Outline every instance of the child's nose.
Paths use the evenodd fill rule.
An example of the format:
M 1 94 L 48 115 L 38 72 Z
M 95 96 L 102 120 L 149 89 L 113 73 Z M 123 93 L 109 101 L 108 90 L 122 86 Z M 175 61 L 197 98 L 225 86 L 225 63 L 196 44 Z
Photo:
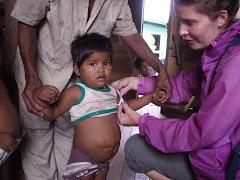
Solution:
M 98 71 L 100 72 L 104 72 L 105 70 L 104 65 L 99 65 L 99 67 Z
M 149 64 L 147 67 L 150 71 L 152 68 Z

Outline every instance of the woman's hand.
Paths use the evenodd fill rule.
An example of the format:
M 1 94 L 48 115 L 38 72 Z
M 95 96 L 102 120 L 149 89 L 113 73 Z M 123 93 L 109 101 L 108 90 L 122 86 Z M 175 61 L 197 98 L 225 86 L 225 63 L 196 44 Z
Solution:
M 112 83 L 111 84 L 112 87 L 117 90 L 120 90 L 121 97 L 122 96 L 128 92 L 130 90 L 137 90 L 138 86 L 137 88 L 139 82 L 139 78 L 137 77 L 128 77 L 115 81 Z
M 121 104 L 117 113 L 117 116 L 120 124 L 124 126 L 137 126 L 139 121 L 140 115 L 129 107 L 127 104 L 128 103 L 125 103 Z M 124 109 L 124 114 L 123 112 Z

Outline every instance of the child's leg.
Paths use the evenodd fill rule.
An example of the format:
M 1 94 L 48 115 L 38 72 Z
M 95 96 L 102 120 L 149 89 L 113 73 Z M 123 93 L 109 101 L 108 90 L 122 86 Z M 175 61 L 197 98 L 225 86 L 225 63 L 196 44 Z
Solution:
M 82 178 L 81 180 L 106 180 L 107 175 L 109 170 L 109 166 L 108 166 L 103 170 L 105 171 L 99 171 L 99 172 L 96 176 L 95 173 L 88 175 Z M 75 180 L 75 176 L 73 179 Z M 71 178 L 68 179 L 71 180 Z
M 82 178 L 81 180 L 94 180 L 95 176 L 95 173 L 88 175 Z
M 98 175 L 96 175 L 94 180 L 105 180 L 107 176 L 109 170 L 109 166 L 108 166 L 103 170 L 105 171 L 100 171 Z
M 63 174 L 63 178 L 66 179 L 66 178 L 69 180 L 76 180 L 80 178 L 77 176 L 82 176 L 87 175 L 84 177 L 82 177 L 82 180 L 95 180 L 93 179 L 100 180 L 105 180 L 109 169 L 109 162 L 99 163 L 96 162 L 86 155 L 79 151 L 73 147 L 72 148 L 70 155 L 65 172 Z M 103 172 L 99 170 L 102 169 L 104 168 Z M 96 172 L 100 172 L 97 174 L 96 176 Z

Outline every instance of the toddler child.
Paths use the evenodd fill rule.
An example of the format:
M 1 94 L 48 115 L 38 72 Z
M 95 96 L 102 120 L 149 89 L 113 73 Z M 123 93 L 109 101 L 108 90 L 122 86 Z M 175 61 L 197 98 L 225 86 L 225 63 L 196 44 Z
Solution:
M 116 114 L 118 109 L 117 104 L 117 96 L 116 92 L 111 86 L 107 85 L 111 79 L 113 51 L 109 39 L 96 33 L 92 33 L 81 36 L 77 36 L 71 45 L 71 51 L 73 59 L 73 68 L 76 75 L 81 78 L 81 81 L 63 91 L 58 99 L 59 92 L 54 86 L 44 86 L 34 90 L 34 98 L 37 103 L 44 107 L 44 119 L 52 121 L 69 110 L 70 112 L 72 122 L 75 130 L 72 149 L 66 170 L 63 175 L 63 178 L 74 179 L 106 179 L 109 167 L 109 160 L 114 157 L 118 150 L 120 142 L 120 130 Z M 134 99 L 129 101 L 129 106 L 136 110 L 137 109 L 149 103 L 152 99 L 152 94 L 149 94 L 139 99 Z M 49 103 L 56 100 L 57 101 L 51 104 Z
M 134 65 L 136 69 L 140 72 L 141 76 L 145 77 L 150 76 L 155 76 L 156 72 L 155 74 L 156 71 L 146 62 L 141 59 L 142 58 L 137 57 L 134 62 Z

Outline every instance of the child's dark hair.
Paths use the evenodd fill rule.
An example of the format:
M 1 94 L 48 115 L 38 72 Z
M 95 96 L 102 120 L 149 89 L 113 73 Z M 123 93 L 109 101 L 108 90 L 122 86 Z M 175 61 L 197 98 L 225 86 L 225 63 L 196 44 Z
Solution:
M 76 37 L 72 43 L 71 44 L 71 52 L 73 60 L 73 62 L 77 64 L 78 67 L 82 66 L 81 65 L 90 55 L 94 53 L 98 53 L 107 52 L 109 55 L 111 62 L 113 58 L 113 49 L 109 38 L 106 37 L 97 33 L 92 33 L 90 34 L 86 34 L 82 36 L 78 35 Z
M 138 58 L 135 59 L 134 64 L 135 68 L 140 69 L 141 65 L 141 63 L 144 61 L 142 59 L 138 57 Z

